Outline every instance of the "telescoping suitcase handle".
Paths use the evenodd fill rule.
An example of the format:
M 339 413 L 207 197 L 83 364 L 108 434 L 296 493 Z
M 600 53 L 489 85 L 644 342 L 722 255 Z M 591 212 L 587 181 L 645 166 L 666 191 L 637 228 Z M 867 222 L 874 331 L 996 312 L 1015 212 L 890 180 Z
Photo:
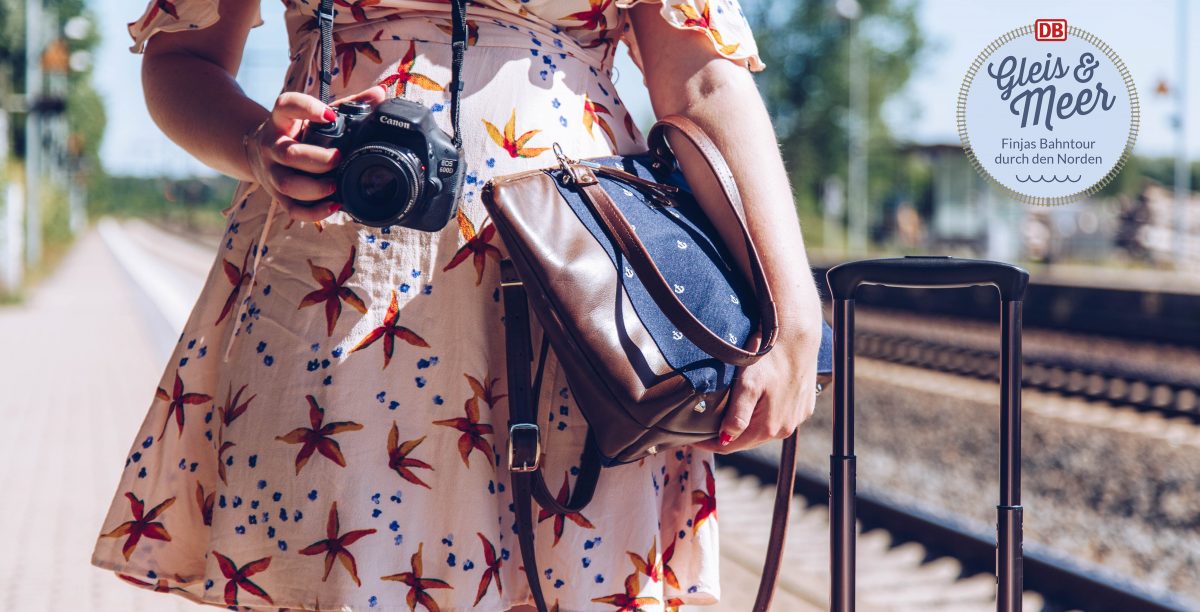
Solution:
M 1028 281 L 1027 271 L 1006 263 L 939 256 L 923 256 L 849 262 L 833 267 L 826 274 L 833 301 L 834 359 L 834 405 L 832 450 L 830 458 L 831 611 L 853 612 L 855 583 L 855 488 L 856 484 L 853 424 L 854 388 L 853 328 L 854 293 L 861 284 L 934 289 L 991 285 L 999 290 L 1002 345 L 1000 353 L 1001 412 L 1000 421 L 1000 502 L 997 508 L 997 611 L 1014 612 L 1020 611 L 1023 587 L 1022 564 L 1022 511 L 1020 498 L 1021 372 L 1021 307 Z
M 1002 300 L 1021 300 L 1028 282 L 1028 273 L 1020 268 L 1006 263 L 941 256 L 907 256 L 909 257 L 857 261 L 835 266 L 826 273 L 832 299 L 853 299 L 854 292 L 860 285 L 867 284 L 909 288 L 948 288 L 991 285 L 998 289 Z

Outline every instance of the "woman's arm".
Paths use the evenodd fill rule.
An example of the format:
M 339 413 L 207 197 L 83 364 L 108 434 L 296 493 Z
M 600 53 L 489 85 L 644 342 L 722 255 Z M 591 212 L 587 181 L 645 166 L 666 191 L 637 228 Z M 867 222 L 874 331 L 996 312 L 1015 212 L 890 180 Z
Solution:
M 776 348 L 758 362 L 741 370 L 721 435 L 738 441 L 719 447 L 726 451 L 752 446 L 774 437 L 785 437 L 811 414 L 815 400 L 815 365 L 821 330 L 820 303 L 807 259 L 791 189 L 768 114 L 748 69 L 718 55 L 703 33 L 678 29 L 663 21 L 656 4 L 638 4 L 630 14 L 655 115 L 680 114 L 692 120 L 711 137 L 728 162 L 745 205 L 746 221 L 778 305 L 779 333 Z M 700 202 L 746 270 L 745 254 L 734 231 L 735 223 L 701 157 L 680 139 L 672 139 L 672 145 Z
M 248 34 L 257 19 L 259 0 L 220 0 L 218 22 L 204 29 L 156 33 L 147 43 L 142 68 L 143 87 L 151 117 L 167 136 L 208 166 L 234 178 L 257 182 L 299 220 L 319 220 L 337 209 L 327 205 L 310 207 L 297 205 L 294 200 L 320 200 L 334 192 L 332 181 L 312 178 L 296 171 L 315 173 L 328 172 L 337 162 L 336 150 L 296 142 L 305 121 L 328 121 L 333 115 L 329 107 L 311 96 L 293 92 L 282 93 L 271 111 L 247 97 L 235 80 Z M 253 138 L 244 144 L 243 137 L 253 131 Z

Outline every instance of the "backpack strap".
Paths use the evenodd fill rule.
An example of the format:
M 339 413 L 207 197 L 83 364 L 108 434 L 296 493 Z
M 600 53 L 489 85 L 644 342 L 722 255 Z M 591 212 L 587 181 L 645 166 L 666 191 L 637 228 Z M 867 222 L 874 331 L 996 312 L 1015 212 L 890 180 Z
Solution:
M 599 479 L 601 459 L 590 428 L 588 434 L 575 487 L 566 503 L 561 503 L 550 493 L 540 469 L 543 452 L 537 420 L 537 406 L 549 342 L 543 333 L 536 376 L 532 390 L 530 386 L 530 365 L 532 361 L 528 299 L 511 259 L 501 260 L 501 286 L 503 297 L 508 379 L 509 435 L 507 446 L 507 462 L 513 494 L 517 534 L 525 573 L 533 599 L 539 612 L 548 612 L 536 560 L 534 537 L 533 502 L 536 498 L 541 509 L 557 514 L 568 514 L 579 511 L 591 501 Z M 768 550 L 754 607 L 754 612 L 765 612 L 769 608 L 780 566 L 790 504 L 793 492 L 798 432 L 783 441 Z

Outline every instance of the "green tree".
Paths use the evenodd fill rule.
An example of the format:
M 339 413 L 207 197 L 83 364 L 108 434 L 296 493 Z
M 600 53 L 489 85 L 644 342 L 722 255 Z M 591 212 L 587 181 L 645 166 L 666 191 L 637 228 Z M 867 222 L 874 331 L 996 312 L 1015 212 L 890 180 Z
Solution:
M 802 215 L 816 215 L 825 178 L 836 175 L 845 180 L 848 159 L 849 49 L 849 23 L 835 11 L 835 0 L 756 0 L 744 6 L 767 69 L 755 78 L 772 114 Z M 881 114 L 882 106 L 905 86 L 925 46 L 916 18 L 917 3 L 903 0 L 858 0 L 861 10 L 858 27 L 868 80 L 869 154 L 869 200 L 872 210 L 904 185 L 896 180 L 902 173 L 902 157 Z

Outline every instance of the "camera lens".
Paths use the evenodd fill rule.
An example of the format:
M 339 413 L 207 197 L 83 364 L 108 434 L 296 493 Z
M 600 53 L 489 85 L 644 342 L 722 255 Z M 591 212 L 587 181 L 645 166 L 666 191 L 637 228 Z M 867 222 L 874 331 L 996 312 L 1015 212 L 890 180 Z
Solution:
M 421 195 L 424 177 L 419 159 L 410 149 L 383 143 L 372 143 L 359 148 L 345 163 L 342 179 L 343 209 L 364 224 L 380 226 L 395 223 L 404 218 Z
M 364 170 L 359 179 L 359 189 L 365 201 L 372 207 L 386 206 L 398 199 L 398 192 L 401 188 L 401 184 L 393 169 L 382 166 L 371 166 Z

